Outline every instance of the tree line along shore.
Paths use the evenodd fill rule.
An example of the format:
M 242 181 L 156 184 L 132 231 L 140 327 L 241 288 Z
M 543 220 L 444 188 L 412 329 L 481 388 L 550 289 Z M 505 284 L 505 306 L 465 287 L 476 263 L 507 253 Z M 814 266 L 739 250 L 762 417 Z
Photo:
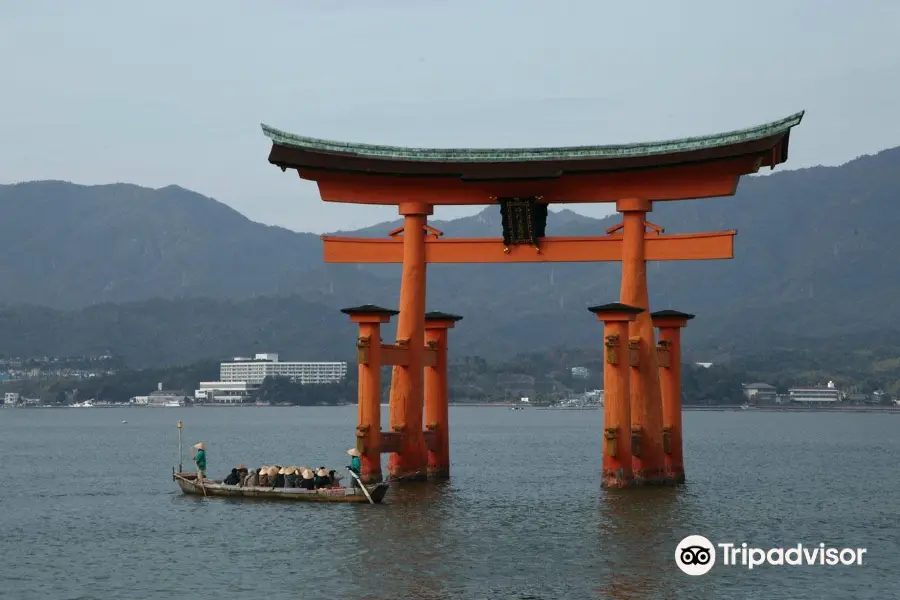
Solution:
M 790 387 L 822 385 L 832 380 L 842 389 L 866 395 L 882 389 L 887 402 L 900 395 L 900 342 L 848 347 L 847 343 L 830 343 L 826 340 L 811 347 L 774 347 L 765 352 L 738 358 L 729 363 L 704 366 L 684 364 L 682 379 L 682 396 L 684 406 L 723 406 L 740 405 L 746 401 L 741 384 L 765 381 L 783 394 Z M 523 353 L 505 361 L 490 361 L 477 356 L 464 356 L 450 362 L 449 369 L 451 401 L 455 403 L 510 403 L 526 396 L 532 404 L 549 404 L 591 390 L 602 389 L 603 355 L 599 350 L 557 347 L 540 352 Z M 219 378 L 219 360 L 208 359 L 185 365 L 146 369 L 132 369 L 119 358 L 106 356 L 101 364 L 85 359 L 75 367 L 39 370 L 26 360 L 21 361 L 23 372 L 32 374 L 0 383 L 0 392 L 11 393 L 49 405 L 66 405 L 89 399 L 95 402 L 126 403 L 132 398 L 146 395 L 162 384 L 165 390 L 179 390 L 191 398 L 200 381 L 213 381 Z M 351 365 L 346 379 L 338 384 L 303 385 L 281 378 L 265 380 L 251 401 L 271 404 L 310 405 L 356 403 L 356 369 Z M 386 367 L 382 377 L 385 400 L 390 382 L 390 369 Z M 96 370 L 88 376 L 77 370 L 85 368 Z

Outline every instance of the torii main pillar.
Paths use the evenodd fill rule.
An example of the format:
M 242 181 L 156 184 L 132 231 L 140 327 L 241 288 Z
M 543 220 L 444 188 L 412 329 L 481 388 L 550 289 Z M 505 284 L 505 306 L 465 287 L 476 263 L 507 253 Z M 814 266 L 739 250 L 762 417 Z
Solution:
M 400 435 L 400 451 L 391 454 L 388 465 L 389 472 L 392 477 L 408 481 L 425 479 L 427 475 L 427 448 L 423 432 L 425 321 L 426 289 L 426 258 L 425 241 L 427 216 L 433 214 L 433 206 L 419 202 L 402 202 L 398 209 L 404 220 L 402 241 L 403 253 L 398 323 L 396 336 L 398 345 L 408 347 L 408 364 L 393 366 L 390 393 L 390 413 L 391 429 Z
M 662 438 L 662 408 L 654 330 L 649 308 L 649 299 L 647 287 L 645 241 L 647 225 L 646 214 L 652 210 L 651 201 L 635 198 L 618 200 L 616 209 L 623 214 L 622 233 L 622 272 L 620 298 L 622 304 L 643 309 L 629 325 L 629 338 L 638 344 L 638 368 L 632 370 L 630 385 L 630 402 L 633 437 L 637 437 L 641 450 L 638 455 L 633 456 L 633 476 L 636 484 L 661 484 L 670 483 L 665 475 Z

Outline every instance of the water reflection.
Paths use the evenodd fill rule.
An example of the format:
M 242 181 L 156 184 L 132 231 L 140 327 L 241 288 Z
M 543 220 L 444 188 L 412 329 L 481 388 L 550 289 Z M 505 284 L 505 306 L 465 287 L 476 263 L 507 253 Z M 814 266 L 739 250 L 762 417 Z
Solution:
M 348 561 L 347 566 L 358 595 L 350 597 L 368 600 L 405 597 L 426 600 L 447 598 L 447 586 L 454 574 L 447 567 L 446 557 L 456 555 L 452 535 L 446 535 L 445 526 L 453 509 L 453 494 L 450 482 L 420 482 L 402 484 L 393 482 L 383 505 L 357 507 L 350 516 L 352 546 L 355 550 L 352 561 Z M 374 590 L 385 590 L 384 597 Z
M 674 565 L 675 531 L 682 504 L 678 501 L 682 488 L 648 488 L 626 490 L 604 490 L 598 504 L 602 570 L 608 575 L 598 591 L 602 597 L 626 600 L 651 598 L 673 598 L 678 574 Z

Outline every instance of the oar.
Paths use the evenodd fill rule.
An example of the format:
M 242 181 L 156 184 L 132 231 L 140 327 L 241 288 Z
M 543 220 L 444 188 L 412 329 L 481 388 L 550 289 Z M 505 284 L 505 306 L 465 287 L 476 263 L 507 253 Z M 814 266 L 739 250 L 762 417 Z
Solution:
M 362 489 L 370 504 L 375 504 L 371 497 L 366 487 L 363 483 L 359 477 L 352 469 L 348 469 L 352 477 L 358 481 Z

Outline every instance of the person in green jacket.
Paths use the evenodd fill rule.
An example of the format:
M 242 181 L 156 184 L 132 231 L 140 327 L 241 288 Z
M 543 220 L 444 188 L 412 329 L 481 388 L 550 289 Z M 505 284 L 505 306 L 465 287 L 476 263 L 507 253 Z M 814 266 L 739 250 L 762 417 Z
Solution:
M 194 445 L 193 448 L 197 451 L 194 457 L 194 461 L 197 467 L 197 475 L 198 479 L 205 479 L 206 477 L 207 462 L 204 444 L 201 442 Z
M 347 452 L 351 457 L 349 469 L 359 477 L 361 474 L 361 464 L 359 451 L 355 448 L 350 448 Z M 352 478 L 351 486 L 359 487 L 359 480 L 356 478 Z

